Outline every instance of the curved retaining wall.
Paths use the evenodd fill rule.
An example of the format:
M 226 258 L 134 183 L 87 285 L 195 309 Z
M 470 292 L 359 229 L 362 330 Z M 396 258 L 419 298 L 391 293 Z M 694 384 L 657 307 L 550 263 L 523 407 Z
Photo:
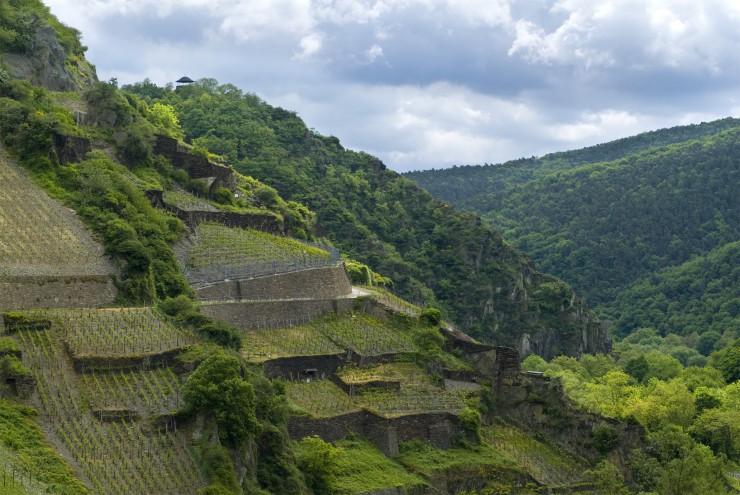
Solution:
M 117 290 L 110 276 L 106 275 L 80 275 L 78 276 L 7 276 L 0 279 L 0 309 L 45 309 L 98 307 L 112 304 L 117 294 Z
M 352 287 L 343 264 L 335 267 L 318 268 L 249 279 L 220 282 L 206 287 L 196 289 L 196 294 L 201 301 L 253 301 L 277 299 L 300 299 L 304 298 L 321 299 L 330 299 L 346 297 L 352 295 Z

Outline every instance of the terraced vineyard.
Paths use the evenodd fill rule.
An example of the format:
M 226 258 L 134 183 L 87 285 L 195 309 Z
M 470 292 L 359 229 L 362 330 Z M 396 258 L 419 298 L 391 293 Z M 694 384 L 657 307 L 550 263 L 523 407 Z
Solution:
M 115 269 L 103 253 L 103 248 L 95 242 L 80 220 L 71 211 L 52 199 L 39 187 L 32 183 L 23 171 L 12 163 L 4 148 L 0 146 L 0 240 L 0 274 L 21 275 L 62 275 L 114 273 Z
M 177 328 L 162 318 L 150 308 L 113 308 L 115 309 L 58 311 L 50 313 L 56 320 L 65 339 L 75 357 L 92 356 L 106 356 L 111 357 L 140 355 L 165 352 L 195 343 L 196 339 L 193 334 Z
M 287 396 L 294 407 L 314 417 L 331 417 L 360 410 L 358 405 L 336 385 L 326 378 L 325 380 L 315 380 L 309 383 L 303 382 L 291 382 L 287 384 L 286 389 Z
M 196 228 L 196 235 L 197 241 L 190 254 L 188 266 L 195 267 L 222 265 L 254 264 L 302 260 L 330 260 L 332 256 L 329 252 L 296 240 L 266 233 L 251 229 L 231 228 L 217 223 L 203 222 Z
M 313 325 L 303 325 L 294 327 L 277 329 L 268 329 L 249 332 L 243 342 L 242 354 L 248 361 L 261 362 L 282 357 L 304 355 L 321 355 L 343 353 L 346 349 L 336 344 Z
M 583 478 L 583 472 L 586 468 L 586 462 L 579 462 L 567 454 L 548 445 L 542 443 L 513 426 L 502 422 L 483 430 L 485 441 L 500 452 L 512 458 L 540 483 L 552 486 L 570 484 Z
M 191 242 L 184 255 L 184 272 L 192 284 L 210 283 L 227 279 L 245 279 L 314 268 L 336 266 L 340 261 L 339 252 L 333 248 L 270 234 L 256 230 L 227 227 L 221 224 L 210 222 L 201 222 L 198 226 Z
M 346 366 L 337 373 L 344 383 L 359 385 L 366 383 L 377 381 L 397 381 L 402 382 L 407 386 L 421 386 L 430 384 L 430 376 L 426 373 L 414 363 L 389 363 L 371 367 Z
M 40 410 L 40 422 L 50 434 L 52 442 L 76 467 L 79 474 L 93 494 L 153 494 L 176 493 L 186 495 L 194 494 L 206 484 L 191 455 L 185 434 L 169 421 L 158 427 L 151 427 L 148 418 L 174 412 L 180 403 L 180 379 L 169 369 L 143 371 L 79 374 L 75 371 L 64 348 L 64 335 L 70 330 L 61 328 L 59 316 L 69 318 L 69 313 L 78 314 L 82 311 L 40 313 L 45 317 L 51 316 L 55 323 L 48 329 L 22 329 L 15 333 L 23 353 L 23 363 L 32 370 L 36 388 L 31 400 Z M 91 311 L 116 318 L 130 317 L 132 313 L 139 316 L 152 314 L 142 310 L 116 311 Z M 155 348 L 167 348 L 174 341 L 165 333 L 153 333 L 151 341 Z M 94 317 L 75 319 L 79 333 L 84 333 L 83 321 L 94 322 Z M 145 333 L 142 326 L 137 332 Z
M 149 416 L 168 414 L 175 410 L 182 405 L 180 393 L 181 379 L 168 368 L 162 368 L 153 370 L 102 373 L 98 372 L 86 373 L 81 376 L 83 389 L 90 408 L 102 415 L 103 411 L 131 409 Z
M 163 198 L 166 203 L 176 207 L 184 211 L 195 211 L 218 212 L 220 210 L 208 201 L 197 197 L 185 191 L 171 191 L 164 191 Z
M 363 384 L 375 381 L 400 381 L 400 391 L 396 390 L 374 389 L 357 392 L 350 396 L 329 380 L 315 380 L 308 383 L 304 382 L 288 383 L 287 394 L 294 407 L 314 417 L 330 417 L 358 410 L 365 409 L 386 417 L 392 417 L 415 414 L 449 412 L 457 415 L 465 408 L 464 395 L 449 392 L 431 383 L 428 377 L 421 368 L 411 363 L 390 363 L 368 368 L 348 367 L 338 373 L 341 379 L 347 384 Z
M 432 383 L 428 375 L 419 367 L 411 363 L 389 363 L 367 368 L 349 367 L 339 373 L 340 378 L 348 384 L 361 384 L 376 381 L 400 381 L 400 391 L 380 389 L 362 390 L 355 396 L 356 403 L 366 409 L 388 417 L 413 414 L 446 412 L 458 414 L 466 407 L 464 394 L 448 391 Z
M 362 314 L 360 315 L 339 317 L 334 315 L 314 320 L 310 323 L 287 328 L 258 330 L 248 332 L 243 344 L 243 354 L 246 359 L 257 362 L 283 357 L 306 355 L 337 354 L 350 350 L 364 356 L 413 352 L 415 348 L 408 337 L 389 326 L 369 316 Z

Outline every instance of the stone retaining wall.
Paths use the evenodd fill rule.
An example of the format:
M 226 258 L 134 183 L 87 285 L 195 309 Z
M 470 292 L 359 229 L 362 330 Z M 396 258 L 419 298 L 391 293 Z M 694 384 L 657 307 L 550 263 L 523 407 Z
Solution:
M 293 439 L 299 440 L 308 436 L 316 435 L 326 442 L 333 442 L 341 439 L 351 432 L 366 438 L 385 454 L 391 457 L 398 454 L 398 443 L 421 438 L 437 448 L 448 449 L 453 445 L 455 438 L 465 434 L 456 416 L 448 413 L 419 414 L 388 418 L 382 417 L 368 411 L 359 411 L 329 418 L 310 418 L 303 416 L 292 416 L 288 424 L 288 432 Z
M 309 298 L 318 299 L 330 299 L 346 297 L 352 294 L 352 287 L 343 264 L 333 267 L 317 268 L 243 280 L 232 280 L 213 284 L 196 290 L 198 298 L 205 301 L 211 300 L 218 301 L 248 301 L 279 299 L 283 300 Z
M 202 312 L 218 320 L 227 322 L 239 328 L 247 330 L 267 327 L 288 326 L 297 322 L 307 322 L 314 318 L 331 313 L 338 313 L 348 311 L 353 308 L 354 298 L 340 299 L 290 300 L 260 301 L 224 302 L 206 303 L 202 305 Z
M 80 275 L 78 276 L 7 276 L 0 279 L 0 309 L 18 310 L 25 309 L 90 308 L 111 305 L 118 293 L 111 277 L 107 275 Z

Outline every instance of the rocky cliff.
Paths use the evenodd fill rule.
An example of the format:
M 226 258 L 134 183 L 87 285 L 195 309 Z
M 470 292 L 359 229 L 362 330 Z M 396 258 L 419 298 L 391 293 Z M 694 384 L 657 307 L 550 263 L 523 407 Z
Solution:
M 56 31 L 52 26 L 39 19 L 35 19 L 30 40 L 26 45 L 24 50 L 19 51 L 9 50 L 0 50 L 11 77 L 19 79 L 25 79 L 36 85 L 54 91 L 79 91 L 98 79 L 94 68 L 83 56 L 70 53 L 60 42 Z

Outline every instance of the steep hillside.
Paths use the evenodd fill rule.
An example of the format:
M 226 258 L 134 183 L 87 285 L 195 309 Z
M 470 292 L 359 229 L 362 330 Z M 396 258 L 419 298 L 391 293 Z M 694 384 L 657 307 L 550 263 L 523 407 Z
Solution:
M 88 49 L 80 43 L 81 33 L 76 29 L 66 26 L 57 20 L 40 0 L 11 0 L 0 3 L 0 82 L 9 78 L 29 79 L 33 84 L 55 91 L 78 91 L 97 80 L 95 69 L 84 57 L 84 52 Z
M 123 88 L 151 105 L 168 104 L 175 109 L 186 135 L 196 145 L 223 156 L 238 170 L 273 186 L 285 198 L 303 203 L 316 212 L 318 232 L 351 257 L 369 265 L 373 270 L 392 279 L 396 294 L 422 305 L 440 306 L 448 319 L 479 338 L 503 345 L 524 346 L 547 355 L 599 352 L 607 349 L 606 336 L 600 332 L 597 320 L 564 283 L 539 272 L 527 257 L 501 240 L 500 236 L 473 215 L 460 213 L 445 203 L 435 200 L 408 180 L 389 170 L 377 159 L 364 153 L 345 150 L 336 138 L 322 136 L 310 130 L 294 113 L 270 106 L 256 97 L 230 85 L 218 85 L 214 80 L 203 80 L 191 86 L 176 89 L 159 88 L 147 81 Z
M 642 279 L 621 291 L 612 305 L 614 314 L 618 315 L 616 322 L 616 332 L 623 336 L 640 327 L 653 327 L 662 335 L 674 333 L 683 336 L 700 335 L 695 345 L 701 354 L 708 355 L 726 343 L 730 339 L 739 337 L 740 321 L 740 241 L 723 245 L 705 255 L 695 257 L 680 266 L 667 268 Z M 726 342 L 720 342 L 723 335 Z
M 502 165 L 409 174 L 420 184 L 461 205 L 475 210 L 494 225 L 504 230 L 504 237 L 533 256 L 542 268 L 568 281 L 610 317 L 619 318 L 628 306 L 614 302 L 623 289 L 642 280 L 648 280 L 661 270 L 679 266 L 698 256 L 705 256 L 740 238 L 740 165 L 740 130 L 736 119 L 725 119 L 717 122 L 656 132 L 594 148 Z M 682 302 L 688 293 L 668 295 L 670 306 L 662 313 L 667 319 L 659 325 L 666 331 L 687 307 Z M 655 317 L 645 321 L 625 314 L 621 326 L 632 320 L 631 329 L 621 328 L 625 333 L 642 324 L 658 324 Z M 728 302 L 737 297 L 736 287 L 718 281 L 719 285 L 731 289 L 718 297 Z M 609 149 L 624 156 L 610 161 L 584 163 L 580 160 L 610 156 Z M 459 197 L 466 184 L 485 184 L 486 191 L 475 194 L 480 186 L 473 186 L 468 198 Z M 720 265 L 711 268 L 708 272 L 721 273 Z M 680 325 L 671 331 L 684 332 L 686 325 Z M 730 319 L 737 317 L 737 310 L 731 310 Z M 712 319 L 709 311 L 702 318 Z M 630 153 L 641 146 L 643 151 Z M 712 256 L 703 262 L 711 264 Z

